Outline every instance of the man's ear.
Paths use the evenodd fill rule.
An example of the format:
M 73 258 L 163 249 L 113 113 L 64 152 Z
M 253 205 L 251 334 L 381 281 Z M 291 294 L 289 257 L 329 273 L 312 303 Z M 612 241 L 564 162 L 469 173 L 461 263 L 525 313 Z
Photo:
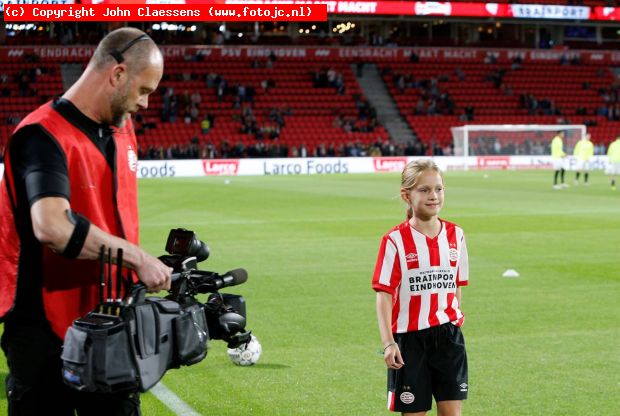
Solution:
M 110 74 L 110 79 L 109 77 L 110 84 L 114 87 L 116 87 L 124 81 L 125 77 L 127 77 L 127 66 L 124 64 L 118 64 L 113 67 L 113 68 Z

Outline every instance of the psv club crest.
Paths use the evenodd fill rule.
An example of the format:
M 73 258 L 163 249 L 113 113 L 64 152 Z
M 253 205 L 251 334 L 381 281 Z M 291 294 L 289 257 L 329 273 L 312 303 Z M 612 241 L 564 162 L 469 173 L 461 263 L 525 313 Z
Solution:
M 415 398 L 414 394 L 410 392 L 404 392 L 400 394 L 400 399 L 402 403 L 406 404 L 410 404 L 414 402 Z
M 450 248 L 449 253 L 449 257 L 451 261 L 457 261 L 458 259 L 458 251 L 454 248 Z
M 450 243 L 449 246 L 449 257 L 450 261 L 454 262 L 457 261 L 459 256 L 458 251 L 456 248 L 456 243 Z
M 133 172 L 137 172 L 138 159 L 137 155 L 132 146 L 129 146 L 128 149 L 127 157 L 128 161 L 128 165 L 129 169 Z

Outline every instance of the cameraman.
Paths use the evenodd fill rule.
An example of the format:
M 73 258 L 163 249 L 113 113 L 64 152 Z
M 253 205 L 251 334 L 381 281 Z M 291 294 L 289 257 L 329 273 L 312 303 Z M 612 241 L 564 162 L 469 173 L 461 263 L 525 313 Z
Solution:
M 7 358 L 9 373 L 6 382 L 9 415 L 74 415 L 140 415 L 139 395 L 132 393 L 110 394 L 76 393 L 64 385 L 61 372 L 62 364 L 60 357 L 63 338 L 72 321 L 94 309 L 98 303 L 99 251 L 103 244 L 115 254 L 119 247 L 124 250 L 124 265 L 133 269 L 151 292 L 170 288 L 171 269 L 138 247 L 137 172 L 137 144 L 130 117 L 135 112 L 147 108 L 149 95 L 156 90 L 163 73 L 163 57 L 156 44 L 142 30 L 123 28 L 110 33 L 100 42 L 83 74 L 63 96 L 36 109 L 18 125 L 7 146 L 5 173 L 0 189 L 0 315 L 5 320 L 2 347 Z

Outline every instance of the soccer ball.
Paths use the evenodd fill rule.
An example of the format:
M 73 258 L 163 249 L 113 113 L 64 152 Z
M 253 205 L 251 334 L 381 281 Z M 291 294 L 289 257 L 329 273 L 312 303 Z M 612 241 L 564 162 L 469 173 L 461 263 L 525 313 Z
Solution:
M 243 344 L 236 348 L 227 350 L 229 357 L 234 364 L 242 366 L 249 366 L 254 364 L 258 361 L 260 357 L 262 352 L 262 348 L 260 343 L 257 338 L 253 335 L 251 335 L 251 339 L 245 344 Z

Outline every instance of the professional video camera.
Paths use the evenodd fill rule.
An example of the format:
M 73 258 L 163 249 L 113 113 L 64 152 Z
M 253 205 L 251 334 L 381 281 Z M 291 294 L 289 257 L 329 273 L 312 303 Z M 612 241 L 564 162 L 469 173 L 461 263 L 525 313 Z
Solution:
M 161 261 L 173 269 L 171 289 L 167 297 L 146 296 L 146 287 L 141 283 L 129 287 L 130 279 L 123 279 L 121 267 L 117 267 L 115 294 L 113 290 L 113 276 L 110 250 L 101 249 L 100 290 L 100 305 L 84 317 L 76 320 L 65 336 L 63 351 L 63 376 L 66 384 L 78 390 L 91 392 L 146 391 L 158 382 L 168 369 L 194 364 L 203 360 L 207 354 L 208 339 L 223 339 L 231 349 L 251 341 L 251 333 L 245 330 L 246 318 L 245 300 L 242 296 L 220 293 L 219 289 L 244 283 L 248 279 L 245 269 L 237 269 L 221 274 L 197 269 L 197 263 L 208 258 L 209 250 L 206 244 L 198 239 L 193 231 L 182 229 L 172 229 L 168 237 L 165 250 L 170 254 L 159 257 Z M 195 295 L 210 293 L 206 303 L 199 302 Z M 123 253 L 120 249 L 117 254 L 117 264 L 121 266 Z M 106 263 L 107 267 L 107 298 L 104 293 L 106 286 Z M 125 299 L 120 296 L 124 285 Z
M 197 263 L 206 260 L 210 254 L 208 246 L 197 238 L 194 232 L 183 229 L 175 229 L 170 231 L 165 250 L 171 254 L 158 257 L 162 262 L 173 269 L 171 292 L 166 298 L 177 302 L 181 305 L 190 306 L 196 304 L 195 295 L 202 293 L 212 293 L 204 305 L 210 339 L 222 339 L 227 342 L 229 348 L 234 348 L 250 340 L 250 332 L 244 332 L 246 311 L 244 298 L 238 295 L 222 294 L 217 291 L 225 287 L 238 285 L 247 281 L 247 272 L 243 269 L 234 269 L 221 275 L 214 272 L 197 270 Z

